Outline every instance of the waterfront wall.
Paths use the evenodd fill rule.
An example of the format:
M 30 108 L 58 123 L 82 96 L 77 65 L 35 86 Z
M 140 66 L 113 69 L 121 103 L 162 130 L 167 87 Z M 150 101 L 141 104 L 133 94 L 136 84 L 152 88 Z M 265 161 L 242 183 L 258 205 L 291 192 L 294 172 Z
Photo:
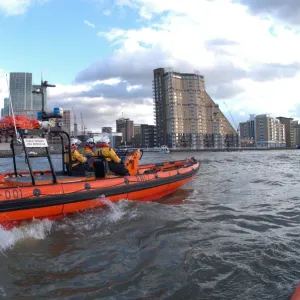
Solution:
M 212 148 L 199 149 L 183 148 L 170 149 L 170 152 L 227 152 L 252 151 L 259 151 L 280 150 L 298 150 L 295 148 L 280 147 L 264 148 L 256 148 L 252 147 L 246 148 L 242 147 L 244 148 L 228 148 L 224 149 Z M 10 150 L 1 150 L 0 148 L 0 157 L 11 157 L 12 155 L 12 151 Z M 153 152 L 160 153 L 156 150 L 150 149 L 148 148 L 149 149 L 144 149 L 144 152 Z M 51 154 L 61 154 L 61 151 L 57 150 L 55 151 L 50 151 Z M 24 153 L 16 153 L 16 155 L 24 155 Z M 32 150 L 39 153 L 37 154 L 39 154 L 43 151 L 40 151 Z
M 267 147 L 262 148 L 248 147 L 243 147 L 241 148 L 212 148 L 198 149 L 186 148 L 182 148 L 170 149 L 170 152 L 222 152 L 241 151 L 259 151 L 278 150 L 297 150 L 296 148 L 292 147 L 271 147 L 267 148 Z

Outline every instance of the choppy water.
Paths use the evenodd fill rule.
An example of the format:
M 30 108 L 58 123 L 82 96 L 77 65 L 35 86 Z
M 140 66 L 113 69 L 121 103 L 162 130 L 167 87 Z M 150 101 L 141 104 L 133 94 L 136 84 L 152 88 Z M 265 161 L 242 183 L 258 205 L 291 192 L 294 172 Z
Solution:
M 157 157 L 152 153 L 145 154 L 144 161 L 171 160 L 193 155 L 203 162 L 196 179 L 171 196 L 157 203 L 144 203 L 124 201 L 114 204 L 107 202 L 107 206 L 58 221 L 37 221 L 23 228 L 6 231 L 0 228 L 0 297 L 13 299 L 112 299 L 289 299 L 300 277 L 300 186 L 299 179 L 300 151 L 287 151 L 168 154 Z M 1 159 L 0 168 L 7 168 L 8 160 Z

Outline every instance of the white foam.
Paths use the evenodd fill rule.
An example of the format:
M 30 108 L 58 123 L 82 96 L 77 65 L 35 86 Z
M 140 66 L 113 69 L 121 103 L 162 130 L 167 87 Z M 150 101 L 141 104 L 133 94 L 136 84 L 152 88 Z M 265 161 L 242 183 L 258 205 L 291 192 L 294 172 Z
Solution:
M 113 202 L 107 199 L 102 194 L 96 201 L 101 202 L 104 206 L 102 210 L 101 209 L 96 211 L 90 210 L 79 212 L 74 216 L 65 218 L 62 222 L 57 223 L 56 230 L 62 230 L 66 234 L 72 233 L 76 230 L 76 236 L 85 235 L 87 231 L 95 232 L 95 235 L 107 235 L 111 234 L 109 224 L 115 223 L 129 219 L 130 220 L 134 219 L 138 216 L 137 211 L 135 207 L 130 207 L 133 201 L 124 200 L 120 200 L 116 202 Z
M 118 201 L 118 203 L 114 203 L 111 201 L 107 199 L 102 199 L 103 203 L 107 206 L 109 207 L 111 213 L 108 216 L 109 220 L 115 222 L 119 221 L 126 213 L 126 209 L 128 205 L 125 200 L 121 201 Z
M 131 208 L 129 207 L 132 202 L 127 200 L 120 200 L 116 202 L 113 202 L 107 199 L 102 195 L 98 200 L 103 202 L 106 207 L 108 207 L 109 211 L 105 213 L 105 218 L 99 220 L 98 215 L 91 215 L 87 219 L 86 214 L 91 214 L 91 212 L 78 212 L 79 218 L 70 218 L 58 224 L 55 228 L 63 231 L 66 233 L 71 233 L 76 228 L 78 234 L 85 234 L 86 231 L 89 231 L 100 226 L 103 226 L 103 221 L 107 224 L 111 223 L 115 223 L 125 219 L 133 220 L 138 216 L 136 208 Z M 5 255 L 4 250 L 10 249 L 16 245 L 16 243 L 31 239 L 38 240 L 45 239 L 50 232 L 54 221 L 50 221 L 46 219 L 42 221 L 38 220 L 34 220 L 25 225 L 7 230 L 6 230 L 0 226 L 0 255 Z M 101 234 L 109 234 L 109 229 L 106 233 L 102 232 Z M 90 221 L 92 217 L 93 222 Z
M 7 295 L 4 290 L 4 288 L 0 286 L 0 296 L 4 297 L 8 296 Z
M 52 221 L 46 219 L 42 221 L 38 220 L 34 220 L 26 225 L 24 226 L 16 227 L 9 230 L 3 229 L 0 225 L 0 250 L 2 251 L 13 247 L 17 242 L 22 241 L 28 239 L 33 239 L 40 240 L 45 238 L 50 232 L 52 227 L 53 221 Z
M 199 193 L 198 189 L 194 189 L 191 194 L 192 197 L 198 196 L 199 194 Z

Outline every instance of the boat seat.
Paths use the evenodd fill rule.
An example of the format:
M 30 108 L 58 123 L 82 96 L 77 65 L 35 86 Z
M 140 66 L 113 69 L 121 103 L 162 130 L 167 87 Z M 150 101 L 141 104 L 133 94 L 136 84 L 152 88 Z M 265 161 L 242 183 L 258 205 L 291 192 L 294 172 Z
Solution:
M 76 171 L 72 170 L 72 175 L 70 176 L 77 177 L 81 177 L 85 176 L 86 177 L 88 178 L 93 177 L 100 178 L 104 178 L 108 175 L 115 175 L 110 169 L 108 163 L 104 157 L 102 156 L 98 156 L 94 161 L 94 170 L 92 171 L 86 171 L 84 176 L 80 171 L 78 174 Z M 67 175 L 68 173 L 68 163 L 65 163 L 66 167 L 66 172 L 63 174 Z
M 83 172 L 77 172 L 73 170 L 72 171 L 72 175 L 68 175 L 69 165 L 68 163 L 65 163 L 65 168 L 66 166 L 65 170 L 67 171 L 63 172 L 56 172 L 56 174 L 64 175 L 68 176 L 77 177 L 85 177 L 89 178 L 91 177 L 95 177 L 95 174 L 93 170 L 86 170 L 83 175 Z
M 94 165 L 95 177 L 98 178 L 105 178 L 106 175 L 111 175 L 115 174 L 109 169 L 108 163 L 104 157 L 99 156 L 98 158 L 94 160 Z

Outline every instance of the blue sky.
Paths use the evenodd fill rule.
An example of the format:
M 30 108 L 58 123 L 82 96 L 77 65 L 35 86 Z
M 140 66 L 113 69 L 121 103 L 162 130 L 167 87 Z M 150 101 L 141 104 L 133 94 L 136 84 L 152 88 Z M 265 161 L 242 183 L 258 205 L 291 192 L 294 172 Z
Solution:
M 300 47 L 299 24 L 300 3 L 290 0 L 273 2 L 262 0 L 258 3 L 252 0 L 103 0 L 0 0 L 0 107 L 8 93 L 4 74 L 15 71 L 32 72 L 36 83 L 40 82 L 40 72 L 50 82 L 58 85 L 49 94 L 50 103 L 69 109 L 74 106 L 86 116 L 88 129 L 98 129 L 102 126 L 114 126 L 116 118 L 122 115 L 129 117 L 137 123 L 146 123 L 153 124 L 152 89 L 152 70 L 158 67 L 169 67 L 182 72 L 192 72 L 197 69 L 205 76 L 206 90 L 230 120 L 229 109 L 236 123 L 245 121 L 249 114 L 271 113 L 275 116 L 279 115 L 300 118 L 300 107 L 298 103 L 298 89 L 300 62 L 299 51 Z
M 110 53 L 111 49 L 107 41 L 97 36 L 97 30 L 106 31 L 113 27 L 117 26 L 121 23 L 123 29 L 134 27 L 135 20 L 137 16 L 136 13 L 129 10 L 114 8 L 112 1 L 97 1 L 52 0 L 42 5 L 38 4 L 34 5 L 24 15 L 10 16 L 6 16 L 2 14 L 0 20 L 0 34 L 2 47 L 0 47 L 0 66 L 8 72 L 19 71 L 33 72 L 35 80 L 40 80 L 41 70 L 49 81 L 56 82 L 63 84 L 68 84 L 72 82 L 76 73 L 83 69 L 89 64 L 100 57 L 104 58 Z M 95 28 L 85 25 L 84 20 L 94 24 Z M 113 12 L 108 16 L 102 13 L 109 10 Z

